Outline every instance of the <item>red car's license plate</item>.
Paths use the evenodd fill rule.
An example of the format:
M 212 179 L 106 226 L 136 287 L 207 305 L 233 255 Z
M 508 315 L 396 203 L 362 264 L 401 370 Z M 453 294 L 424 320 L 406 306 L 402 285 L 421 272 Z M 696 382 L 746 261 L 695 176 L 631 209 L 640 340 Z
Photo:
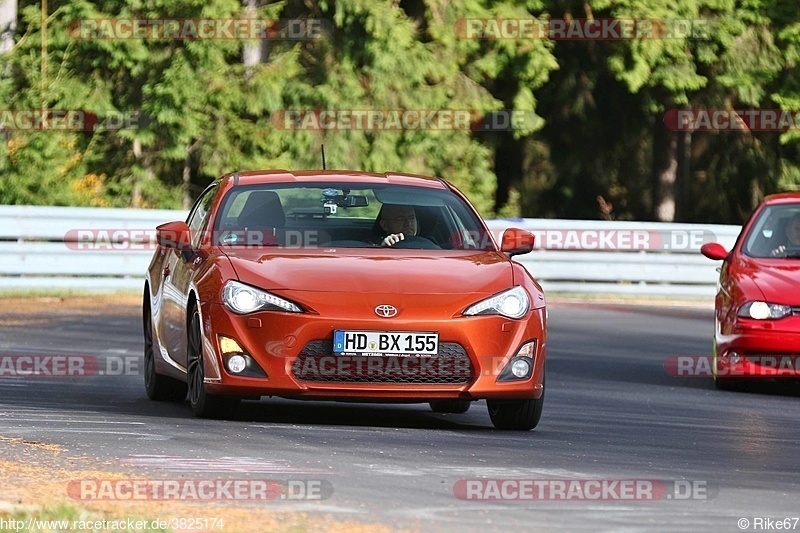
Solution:
M 434 355 L 438 353 L 438 332 L 408 332 L 386 331 L 355 331 L 335 330 L 333 338 L 333 352 L 337 354 L 358 355 Z

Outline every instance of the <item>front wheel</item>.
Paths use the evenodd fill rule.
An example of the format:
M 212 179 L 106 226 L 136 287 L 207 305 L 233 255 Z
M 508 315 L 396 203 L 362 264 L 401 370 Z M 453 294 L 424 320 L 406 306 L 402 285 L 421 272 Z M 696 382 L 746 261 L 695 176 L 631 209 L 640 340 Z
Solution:
M 239 398 L 232 398 L 208 393 L 204 386 L 204 365 L 202 353 L 202 341 L 200 325 L 200 317 L 198 309 L 194 307 L 191 314 L 188 336 L 188 356 L 187 373 L 190 404 L 195 415 L 200 418 L 227 419 L 233 416 L 240 402 Z
M 713 363 L 713 379 L 716 389 L 725 391 L 738 392 L 746 392 L 749 388 L 749 383 L 740 379 L 733 379 L 725 377 L 719 377 L 720 370 L 718 361 L 716 339 L 714 342 L 712 365 Z M 730 373 L 728 368 L 723 368 L 722 374 Z
M 544 389 L 539 399 L 511 400 L 487 400 L 488 411 L 493 425 L 496 429 L 527 431 L 535 428 L 538 424 L 541 417 L 544 399 Z M 544 377 L 542 383 L 544 388 Z
M 747 392 L 749 388 L 749 384 L 745 381 L 720 378 L 715 377 L 714 380 L 715 387 L 719 390 L 729 391 L 736 392 Z

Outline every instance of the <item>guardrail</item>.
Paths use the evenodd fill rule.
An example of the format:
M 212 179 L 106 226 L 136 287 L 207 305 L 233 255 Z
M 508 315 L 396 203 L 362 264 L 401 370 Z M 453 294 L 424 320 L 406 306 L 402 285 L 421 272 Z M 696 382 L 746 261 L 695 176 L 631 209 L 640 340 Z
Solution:
M 710 297 L 714 294 L 718 264 L 700 255 L 699 248 L 704 242 L 717 241 L 730 250 L 740 230 L 739 226 L 535 219 L 502 219 L 487 222 L 493 231 L 501 231 L 508 227 L 519 227 L 535 233 L 537 250 L 517 258 L 538 280 L 548 293 L 607 294 L 629 294 L 641 296 Z M 0 289 L 139 290 L 153 251 L 149 245 L 155 226 L 167 221 L 185 219 L 186 211 L 22 206 L 0 206 Z M 82 232 L 91 232 L 92 243 L 84 243 Z
M 147 244 L 136 242 L 137 237 L 146 242 L 148 231 L 152 235 L 156 226 L 168 221 L 186 219 L 186 211 L 94 208 L 21 206 L 0 206 L 0 289 L 142 290 L 144 274 L 154 251 Z M 91 231 L 100 239 L 89 246 L 83 246 L 76 241 L 80 231 Z
M 536 236 L 537 250 L 516 258 L 540 283 L 547 293 L 607 294 L 688 298 L 711 297 L 715 294 L 719 262 L 711 261 L 700 254 L 700 247 L 707 242 L 718 242 L 730 250 L 733 246 L 741 230 L 740 226 L 607 221 L 534 219 L 487 221 L 490 228 L 498 231 L 511 226 L 529 230 Z

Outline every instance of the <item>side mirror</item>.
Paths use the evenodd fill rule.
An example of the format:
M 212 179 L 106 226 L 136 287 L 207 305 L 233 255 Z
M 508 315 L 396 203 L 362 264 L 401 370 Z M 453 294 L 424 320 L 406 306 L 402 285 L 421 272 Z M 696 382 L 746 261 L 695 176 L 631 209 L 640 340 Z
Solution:
M 703 244 L 701 248 L 701 253 L 708 258 L 714 260 L 723 260 L 727 258 L 729 254 L 721 244 L 715 242 Z
M 190 229 L 186 223 L 182 221 L 169 222 L 156 227 L 156 237 L 158 245 L 171 249 L 182 251 L 191 248 L 191 242 Z
M 514 228 L 508 228 L 503 232 L 501 246 L 501 251 L 507 253 L 510 257 L 516 255 L 525 254 L 530 252 L 534 249 L 535 238 L 533 234 L 525 230 Z

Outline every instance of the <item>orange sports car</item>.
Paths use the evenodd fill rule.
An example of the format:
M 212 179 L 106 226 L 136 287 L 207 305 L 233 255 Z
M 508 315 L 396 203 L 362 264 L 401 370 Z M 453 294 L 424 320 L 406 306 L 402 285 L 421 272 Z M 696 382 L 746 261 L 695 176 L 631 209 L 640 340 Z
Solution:
M 501 429 L 530 430 L 540 419 L 544 395 L 546 336 L 545 296 L 539 284 L 511 257 L 533 249 L 533 235 L 520 229 L 507 229 L 496 239 L 462 193 L 442 179 L 395 173 L 377 174 L 348 171 L 279 171 L 238 172 L 219 178 L 200 195 L 185 222 L 171 222 L 157 227 L 158 246 L 147 272 L 143 300 L 146 392 L 151 400 L 183 401 L 188 394 L 195 415 L 216 418 L 232 416 L 241 400 L 272 396 L 309 399 L 378 402 L 427 402 L 439 413 L 465 413 L 473 401 L 486 398 L 492 424 Z

